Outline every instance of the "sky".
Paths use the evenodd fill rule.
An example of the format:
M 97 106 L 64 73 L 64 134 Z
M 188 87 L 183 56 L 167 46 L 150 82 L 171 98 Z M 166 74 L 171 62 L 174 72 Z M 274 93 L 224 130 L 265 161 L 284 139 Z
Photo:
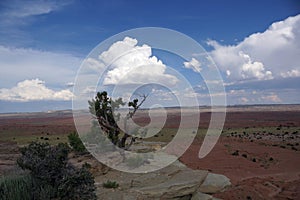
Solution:
M 289 0 L 239 1 L 235 0 L 185 1 L 131 1 L 119 0 L 101 1 L 91 0 L 87 1 L 79 0 L 53 1 L 39 0 L 1 0 L 0 5 L 0 112 L 26 112 L 70 109 L 72 105 L 73 89 L 76 75 L 82 63 L 88 61 L 96 64 L 92 59 L 87 59 L 88 54 L 100 43 L 117 34 L 134 28 L 151 27 L 159 27 L 171 29 L 183 33 L 202 45 L 219 70 L 223 80 L 228 105 L 263 104 L 296 104 L 300 102 L 300 3 L 296 0 Z M 168 101 L 178 94 L 184 95 L 187 102 L 191 96 L 199 99 L 199 105 L 209 105 L 210 100 L 205 83 L 202 79 L 196 83 L 192 73 L 204 73 L 206 66 L 194 56 L 187 60 L 159 51 L 139 39 L 132 37 L 124 38 L 113 42 L 105 49 L 106 54 L 99 53 L 97 59 L 104 63 L 108 63 L 110 56 L 120 55 L 120 46 L 126 49 L 139 52 L 123 57 L 111 67 L 103 81 L 103 86 L 108 87 L 117 84 L 135 84 L 131 82 L 139 76 L 141 84 L 144 80 L 152 81 L 164 80 L 160 83 L 173 84 L 173 92 L 157 87 L 147 88 L 166 101 L 166 105 L 174 105 Z M 177 70 L 192 83 L 192 88 L 183 88 L 176 90 L 176 77 L 169 69 Z M 135 77 L 125 76 L 126 81 L 121 81 L 123 74 L 132 69 L 139 69 Z M 137 67 L 148 64 L 152 66 L 151 70 L 141 70 Z M 136 62 L 131 62 L 131 58 L 135 58 Z M 156 76 L 150 75 L 156 72 Z

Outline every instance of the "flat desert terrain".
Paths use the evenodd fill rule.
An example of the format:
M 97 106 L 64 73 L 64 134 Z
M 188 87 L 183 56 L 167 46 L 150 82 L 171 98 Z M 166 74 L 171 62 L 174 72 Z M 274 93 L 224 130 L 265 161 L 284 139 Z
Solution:
M 186 151 L 179 160 L 191 168 L 208 170 L 215 173 L 223 174 L 231 179 L 232 185 L 229 189 L 224 192 L 213 195 L 222 199 L 300 199 L 300 105 L 269 105 L 267 106 L 235 106 L 227 108 L 226 118 L 222 134 L 213 150 L 203 159 L 198 159 L 198 153 L 207 129 L 210 120 L 211 112 L 210 108 L 201 108 L 199 113 L 191 112 L 189 116 L 191 121 L 196 115 L 200 115 L 199 129 L 196 137 L 194 141 L 187 151 Z M 2 143 L 0 150 L 0 154 L 12 153 L 9 144 L 16 144 L 20 146 L 24 145 L 33 140 L 55 143 L 67 141 L 67 135 L 75 130 L 72 111 L 54 111 L 56 112 L 41 113 L 0 114 L 0 140 Z M 167 111 L 167 121 L 163 129 L 160 133 L 149 140 L 164 142 L 170 141 L 176 132 L 180 119 L 180 109 L 175 109 L 169 108 Z M 149 123 L 149 117 L 144 110 L 136 115 L 134 120 L 141 125 Z M 0 156 L 0 173 L 7 169 L 5 160 L 6 156 Z M 212 112 L 218 112 L 217 109 Z

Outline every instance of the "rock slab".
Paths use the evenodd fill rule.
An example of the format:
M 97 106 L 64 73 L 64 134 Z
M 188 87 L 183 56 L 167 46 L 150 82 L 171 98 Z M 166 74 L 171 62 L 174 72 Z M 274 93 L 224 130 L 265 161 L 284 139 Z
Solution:
M 218 200 L 210 194 L 226 189 L 230 184 L 230 180 L 226 176 L 210 173 L 205 170 L 193 170 L 187 167 L 178 161 L 177 161 L 167 167 L 154 172 L 142 174 L 134 174 L 122 172 L 114 170 L 109 170 L 106 174 L 96 177 L 95 180 L 97 184 L 97 193 L 98 199 L 108 200 L 106 199 L 131 200 L 171 200 L 169 199 L 178 200 L 198 200 L 202 199 L 213 200 Z M 119 187 L 115 189 L 108 189 L 103 187 L 102 183 L 108 180 L 115 181 L 119 184 Z

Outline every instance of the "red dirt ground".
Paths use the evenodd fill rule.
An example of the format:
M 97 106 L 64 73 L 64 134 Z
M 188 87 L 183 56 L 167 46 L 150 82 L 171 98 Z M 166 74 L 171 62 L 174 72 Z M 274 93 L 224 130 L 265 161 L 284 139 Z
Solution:
M 0 114 L 0 141 L 1 139 L 1 133 L 11 133 L 17 135 L 34 135 L 47 134 L 45 133 L 52 134 L 67 134 L 72 132 L 76 130 L 74 124 L 73 117 L 71 112 L 58 111 L 53 113 L 42 113 L 8 114 Z
M 215 173 L 223 174 L 230 178 L 233 186 L 225 192 L 214 196 L 224 199 L 300 199 L 300 151 L 296 151 L 289 149 L 283 149 L 279 147 L 268 146 L 262 145 L 256 142 L 251 142 L 243 140 L 224 137 L 221 137 L 216 145 L 209 155 L 202 159 L 197 157 L 201 143 L 200 141 L 194 142 L 181 158 L 181 161 L 191 168 L 196 169 L 205 169 Z M 233 155 L 231 154 L 237 150 L 239 151 L 239 155 Z M 271 157 L 273 161 L 269 161 Z M 254 158 L 256 162 L 252 162 Z M 241 155 L 246 155 L 246 158 Z
M 223 174 L 231 179 L 232 187 L 222 193 L 216 194 L 213 196 L 223 199 L 228 199 L 232 200 L 239 199 L 300 199 L 300 150 L 299 146 L 300 140 L 299 128 L 300 118 L 300 112 L 296 110 L 292 111 L 244 112 L 237 112 L 227 113 L 225 125 L 225 130 L 236 128 L 254 127 L 261 128 L 259 132 L 249 134 L 239 133 L 232 133 L 225 136 L 221 136 L 218 142 L 211 152 L 203 159 L 198 158 L 199 149 L 202 143 L 201 139 L 196 140 L 184 154 L 180 159 L 184 163 L 191 168 L 196 169 L 205 169 L 215 173 Z M 268 127 L 286 127 L 286 131 L 292 128 L 299 131 L 290 132 L 284 131 L 280 134 L 275 134 L 265 131 Z

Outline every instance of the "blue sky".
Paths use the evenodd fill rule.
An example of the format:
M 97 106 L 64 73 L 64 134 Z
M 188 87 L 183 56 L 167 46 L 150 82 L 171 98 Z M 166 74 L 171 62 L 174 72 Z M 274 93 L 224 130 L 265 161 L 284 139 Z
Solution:
M 300 103 L 299 89 L 300 71 L 300 39 L 300 3 L 296 0 L 236 1 L 232 0 L 224 1 L 219 0 L 205 1 L 128 1 L 121 0 L 99 1 L 81 1 L 77 0 L 57 1 L 36 0 L 38 1 L 5 0 L 0 2 L 0 65 L 1 69 L 0 90 L 0 112 L 14 112 L 62 109 L 71 107 L 72 88 L 77 71 L 82 61 L 93 48 L 106 39 L 116 34 L 133 28 L 146 27 L 162 27 L 172 29 L 183 33 L 194 39 L 206 49 L 219 68 L 223 77 L 226 88 L 228 104 L 260 104 L 283 103 Z M 164 55 L 154 55 L 163 60 Z

